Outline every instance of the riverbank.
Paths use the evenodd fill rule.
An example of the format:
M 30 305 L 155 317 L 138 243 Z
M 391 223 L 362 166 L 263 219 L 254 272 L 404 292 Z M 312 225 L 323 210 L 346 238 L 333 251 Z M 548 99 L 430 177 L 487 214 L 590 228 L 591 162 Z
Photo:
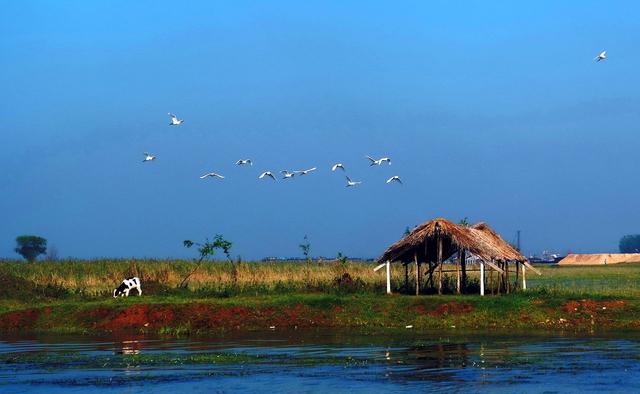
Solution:
M 26 308 L 13 309 L 0 314 L 0 331 L 41 331 L 87 333 L 108 332 L 124 330 L 146 333 L 181 334 L 262 330 L 285 330 L 315 328 L 355 328 L 375 331 L 446 329 L 561 329 L 581 331 L 640 328 L 640 300 L 615 298 L 599 299 L 573 299 L 534 292 L 497 296 L 432 296 L 340 295 L 306 294 L 271 296 L 233 297 L 225 299 L 166 297 L 135 297 L 94 301 L 68 300 L 38 303 Z
M 353 262 L 342 264 L 328 262 L 311 266 L 301 263 L 246 263 L 233 267 L 228 263 L 210 263 L 195 275 L 195 283 L 184 289 L 174 288 L 181 275 L 194 267 L 191 262 L 109 261 L 88 262 L 76 261 L 59 263 L 0 263 L 0 332 L 16 331 L 90 333 L 125 331 L 144 333 L 185 334 L 319 328 L 345 329 L 354 328 L 377 331 L 442 329 L 449 330 L 545 329 L 589 332 L 618 329 L 634 330 L 640 328 L 640 293 L 635 285 L 640 278 L 640 265 L 568 268 L 542 267 L 543 276 L 529 276 L 529 290 L 505 295 L 429 295 L 417 296 L 396 294 L 402 289 L 402 276 L 393 277 L 393 296 L 384 295 L 384 276 L 373 273 L 371 264 Z M 114 299 L 110 295 L 111 289 L 117 281 L 111 277 L 122 277 L 137 270 L 143 280 L 144 296 Z

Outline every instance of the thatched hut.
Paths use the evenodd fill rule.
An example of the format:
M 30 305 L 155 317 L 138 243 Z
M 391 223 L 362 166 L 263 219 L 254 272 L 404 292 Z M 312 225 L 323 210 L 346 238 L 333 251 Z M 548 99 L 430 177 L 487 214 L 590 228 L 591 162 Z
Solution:
M 437 273 L 437 290 L 440 295 L 443 290 L 443 272 L 456 272 L 457 285 L 456 289 L 459 294 L 463 291 L 466 283 L 468 269 L 467 265 L 468 259 L 472 257 L 479 262 L 480 280 L 480 294 L 484 295 L 485 285 L 485 268 L 498 273 L 497 291 L 509 292 L 517 287 L 519 273 L 522 272 L 522 286 L 526 290 L 525 266 L 539 272 L 532 267 L 524 256 L 503 239 L 485 223 L 479 223 L 472 226 L 457 224 L 442 218 L 438 218 L 426 222 L 416 227 L 407 235 L 389 247 L 378 261 L 386 265 L 389 272 L 391 263 L 402 263 L 405 268 L 405 288 L 408 289 L 408 264 L 416 264 L 415 293 L 420 293 L 422 275 L 421 266 L 426 265 L 427 286 L 436 287 L 433 276 Z M 446 261 L 455 262 L 454 269 L 443 269 Z M 512 272 L 516 282 L 511 285 L 510 272 Z

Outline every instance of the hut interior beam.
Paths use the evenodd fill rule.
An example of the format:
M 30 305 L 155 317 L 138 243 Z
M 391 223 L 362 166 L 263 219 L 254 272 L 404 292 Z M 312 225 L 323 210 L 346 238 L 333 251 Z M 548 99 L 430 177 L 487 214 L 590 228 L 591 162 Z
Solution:
M 417 257 L 417 253 L 415 256 L 414 254 L 415 272 L 416 277 L 415 284 L 415 294 L 418 295 L 419 295 L 420 286 L 419 263 Z
M 539 270 L 532 266 L 529 262 L 525 261 L 523 261 L 523 264 L 529 268 L 537 274 L 539 275 L 543 275 L 542 274 Z
M 407 263 L 404 264 L 405 271 L 405 275 L 404 290 L 405 293 L 409 293 L 409 264 Z
M 485 277 L 484 269 L 485 269 L 483 261 L 480 261 L 480 295 L 483 296 L 485 295 L 485 286 L 484 275 Z
M 492 262 L 486 262 L 486 264 L 494 270 L 502 274 L 504 272 L 499 266 Z
M 460 249 L 461 261 L 461 277 L 462 285 L 461 283 L 462 291 L 463 292 L 464 292 L 466 288 L 467 284 L 467 279 L 466 258 L 466 250 L 462 248 Z
M 391 265 L 390 261 L 387 260 L 386 263 L 386 290 L 387 294 L 391 294 Z
M 456 276 L 457 280 L 456 285 L 456 293 L 459 294 L 461 293 L 461 273 L 460 271 L 462 263 L 462 251 L 460 250 L 458 254 L 458 258 L 456 262 Z
M 496 270 L 490 270 L 489 277 L 489 288 L 492 296 L 495 292 L 495 287 L 494 282 L 495 284 L 494 277 L 494 271 Z
M 438 234 L 437 241 L 437 261 L 439 273 L 438 282 L 438 294 L 442 295 L 443 281 L 443 274 L 442 253 L 442 236 Z
M 507 294 L 509 294 L 511 289 L 510 283 L 509 272 L 509 262 L 507 261 L 504 262 L 505 268 L 505 286 L 506 286 L 505 290 Z

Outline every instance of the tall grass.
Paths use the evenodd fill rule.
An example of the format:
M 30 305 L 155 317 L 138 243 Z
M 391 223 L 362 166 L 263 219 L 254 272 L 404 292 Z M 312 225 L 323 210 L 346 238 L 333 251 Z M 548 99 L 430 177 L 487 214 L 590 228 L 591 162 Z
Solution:
M 339 286 L 339 280 L 346 271 L 356 286 L 355 290 L 371 290 L 384 288 L 385 278 L 383 273 L 374 273 L 371 264 L 356 262 L 339 263 L 335 262 L 315 262 L 308 265 L 302 262 L 250 262 L 234 263 L 218 261 L 205 263 L 189 278 L 188 287 L 192 291 L 224 294 L 306 291 L 329 291 Z M 1 262 L 0 269 L 13 276 L 23 278 L 37 285 L 52 285 L 66 289 L 71 293 L 87 295 L 103 295 L 110 292 L 126 277 L 137 276 L 141 278 L 144 287 L 152 292 L 172 291 L 195 266 L 195 262 L 180 260 L 93 260 L 89 261 L 67 260 L 67 261 L 26 263 L 17 261 Z M 400 281 L 399 272 L 394 277 L 395 281 Z
M 528 271 L 527 276 L 528 287 L 536 289 L 565 294 L 610 296 L 615 297 L 640 297 L 640 264 L 618 264 L 602 266 L 538 266 L 542 273 L 541 277 Z
M 373 273 L 374 263 L 331 261 L 307 264 L 303 262 L 253 262 L 233 263 L 216 261 L 204 263 L 191 277 L 188 284 L 188 289 L 199 294 L 224 295 L 244 294 L 257 295 L 270 293 L 355 291 L 383 293 L 385 288 L 384 270 Z M 143 290 L 148 294 L 163 294 L 175 292 L 179 283 L 194 267 L 195 262 L 182 260 L 73 260 L 27 263 L 19 261 L 0 261 L 0 273 L 27 280 L 36 286 L 60 288 L 71 294 L 97 296 L 109 294 L 125 277 L 138 276 L 143 282 Z M 527 271 L 528 289 L 570 295 L 588 295 L 640 297 L 640 264 L 581 267 L 541 266 L 542 276 Z M 400 265 L 394 265 L 392 272 L 392 287 L 395 292 L 401 290 L 404 284 L 405 272 Z M 469 272 L 469 282 L 477 292 L 478 272 Z M 450 290 L 455 286 L 455 275 L 449 274 L 445 279 L 445 287 Z M 413 292 L 415 273 L 410 265 L 409 274 L 409 292 Z

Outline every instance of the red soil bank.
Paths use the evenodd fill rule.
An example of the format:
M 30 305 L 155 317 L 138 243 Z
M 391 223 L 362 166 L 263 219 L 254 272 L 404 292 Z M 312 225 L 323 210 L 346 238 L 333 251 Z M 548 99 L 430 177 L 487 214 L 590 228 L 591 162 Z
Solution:
M 461 302 L 451 301 L 451 302 L 439 304 L 435 309 L 429 309 L 423 305 L 419 305 L 414 308 L 418 314 L 427 314 L 433 317 L 440 317 L 445 315 L 449 315 L 464 314 L 472 312 L 473 308 L 471 304 Z
M 6 313 L 0 316 L 0 330 L 17 330 L 32 329 L 37 322 L 41 314 L 41 310 L 37 309 L 28 309 Z M 50 313 L 50 308 L 46 308 Z
M 325 327 L 334 325 L 334 320 L 327 316 L 327 312 L 299 304 L 277 307 L 252 308 L 241 306 L 223 306 L 200 303 L 171 305 L 161 304 L 136 304 L 123 308 L 99 307 L 76 311 L 70 315 L 62 310 L 49 307 L 42 309 L 32 309 L 7 313 L 0 316 L 0 330 L 18 330 L 72 325 L 77 327 L 102 331 L 137 330 L 143 329 L 154 330 L 164 328 L 186 328 L 198 331 L 264 329 L 274 326 L 280 328 L 301 328 L 317 326 Z

